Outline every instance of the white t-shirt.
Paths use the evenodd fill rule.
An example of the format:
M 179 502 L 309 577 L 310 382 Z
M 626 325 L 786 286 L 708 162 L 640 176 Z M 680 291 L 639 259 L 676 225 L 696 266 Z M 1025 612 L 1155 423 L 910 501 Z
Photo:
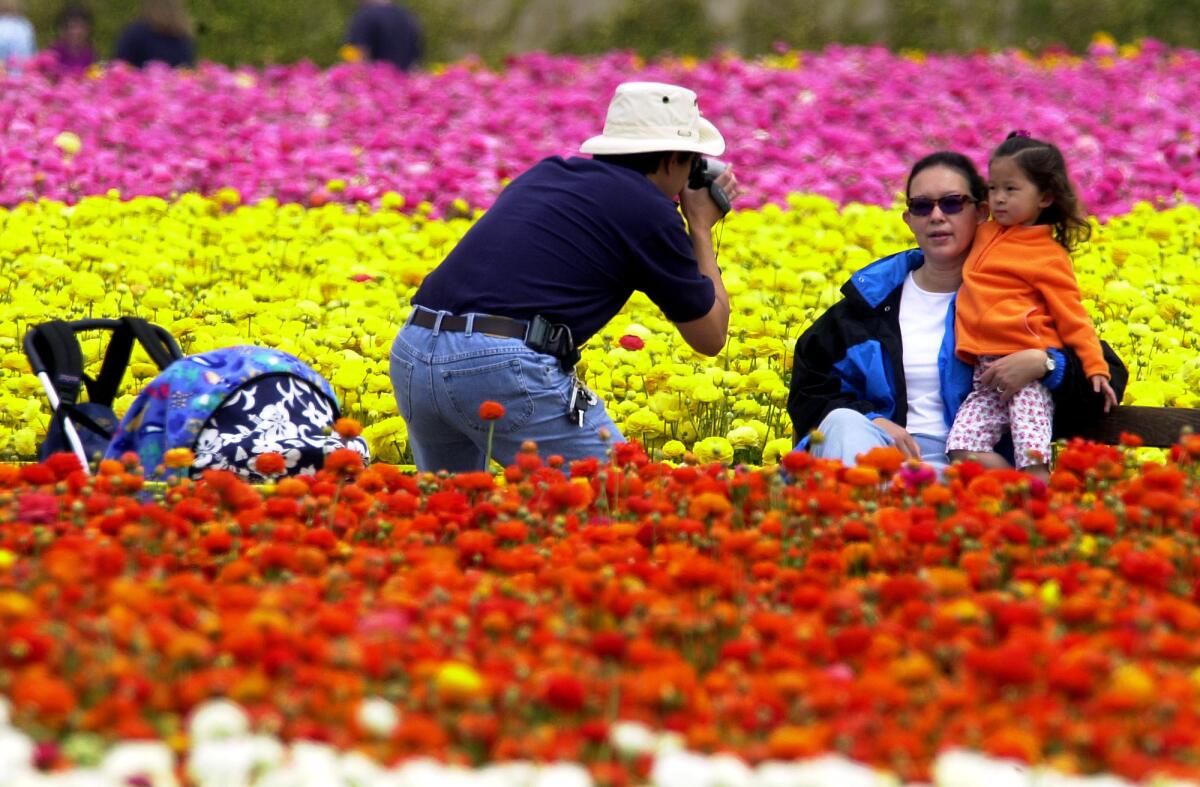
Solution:
M 939 437 L 947 436 L 949 430 L 944 418 L 938 366 L 938 356 L 944 338 L 947 310 L 954 293 L 928 292 L 918 287 L 910 271 L 903 285 L 899 310 L 899 320 L 903 349 L 903 366 L 907 390 L 907 431 Z
M 33 27 L 29 21 L 23 17 L 6 14 L 0 14 L 0 66 L 12 58 L 20 57 L 25 58 L 32 57 L 36 52 L 36 46 Z

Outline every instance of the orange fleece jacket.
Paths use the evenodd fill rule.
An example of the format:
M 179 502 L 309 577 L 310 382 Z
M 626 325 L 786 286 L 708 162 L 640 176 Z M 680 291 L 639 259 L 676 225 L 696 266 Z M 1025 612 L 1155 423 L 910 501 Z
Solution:
M 1087 376 L 1110 376 L 1092 321 L 1083 306 L 1068 253 L 1053 239 L 1051 227 L 1045 225 L 1005 227 L 992 220 L 980 226 L 963 269 L 963 282 L 956 300 L 956 353 L 963 361 L 974 364 L 979 356 L 1010 354 L 1020 350 L 1070 346 L 1078 355 Z

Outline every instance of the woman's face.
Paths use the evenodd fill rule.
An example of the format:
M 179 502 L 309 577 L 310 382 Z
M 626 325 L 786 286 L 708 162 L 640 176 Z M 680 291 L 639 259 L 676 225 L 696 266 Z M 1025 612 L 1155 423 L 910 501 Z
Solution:
M 917 199 L 934 201 L 932 212 L 925 216 L 915 215 L 911 209 L 904 212 L 903 217 L 927 260 L 939 264 L 962 264 L 966 260 L 979 223 L 987 217 L 986 205 L 981 206 L 971 198 L 969 184 L 966 178 L 956 170 L 943 166 L 934 166 L 923 170 L 912 179 L 909 196 L 910 203 Z M 937 200 L 952 196 L 967 197 L 960 212 L 947 214 Z
M 63 27 L 62 32 L 62 37 L 68 44 L 74 48 L 81 48 L 88 43 L 90 31 L 88 23 L 84 20 L 77 18 L 72 18 L 67 21 Z

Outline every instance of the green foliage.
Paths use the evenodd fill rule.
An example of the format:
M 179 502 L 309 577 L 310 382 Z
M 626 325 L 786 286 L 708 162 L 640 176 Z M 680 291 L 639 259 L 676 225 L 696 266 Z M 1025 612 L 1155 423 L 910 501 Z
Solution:
M 971 0 L 792 0 L 730 0 L 720 8 L 714 0 L 608 0 L 612 10 L 596 15 L 579 14 L 573 0 L 558 0 L 564 17 L 583 20 L 568 27 L 543 24 L 554 0 L 475 0 L 457 4 L 436 0 L 406 0 L 425 27 L 429 61 L 452 61 L 472 52 L 495 64 L 514 51 L 533 48 L 577 54 L 629 49 L 649 57 L 665 53 L 706 56 L 723 46 L 749 56 L 769 51 L 776 42 L 802 49 L 820 48 L 829 43 L 880 43 L 891 47 L 958 51 L 1015 47 L 1039 49 L 1056 43 L 1077 51 L 1085 47 L 1094 31 L 1105 30 L 1124 43 L 1147 35 L 1180 46 L 1200 48 L 1200 0 L 996 0 L 987 4 Z M 230 64 L 292 62 L 307 59 L 323 65 L 335 62 L 356 0 L 191 0 L 190 7 L 199 27 L 198 50 L 202 58 Z M 94 41 L 102 55 L 109 56 L 121 28 L 136 16 L 139 0 L 92 0 L 97 19 Z M 28 6 L 43 46 L 54 39 L 53 19 L 61 7 L 61 0 L 37 0 Z

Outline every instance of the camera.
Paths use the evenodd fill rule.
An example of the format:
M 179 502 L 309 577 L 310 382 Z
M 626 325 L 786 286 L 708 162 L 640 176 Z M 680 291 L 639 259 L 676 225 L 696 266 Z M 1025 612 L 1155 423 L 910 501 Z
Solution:
M 712 198 L 723 214 L 728 213 L 732 206 L 728 196 L 720 186 L 714 181 L 729 167 L 726 163 L 718 159 L 699 156 L 694 158 L 688 180 L 688 188 L 697 189 L 707 188 Z

